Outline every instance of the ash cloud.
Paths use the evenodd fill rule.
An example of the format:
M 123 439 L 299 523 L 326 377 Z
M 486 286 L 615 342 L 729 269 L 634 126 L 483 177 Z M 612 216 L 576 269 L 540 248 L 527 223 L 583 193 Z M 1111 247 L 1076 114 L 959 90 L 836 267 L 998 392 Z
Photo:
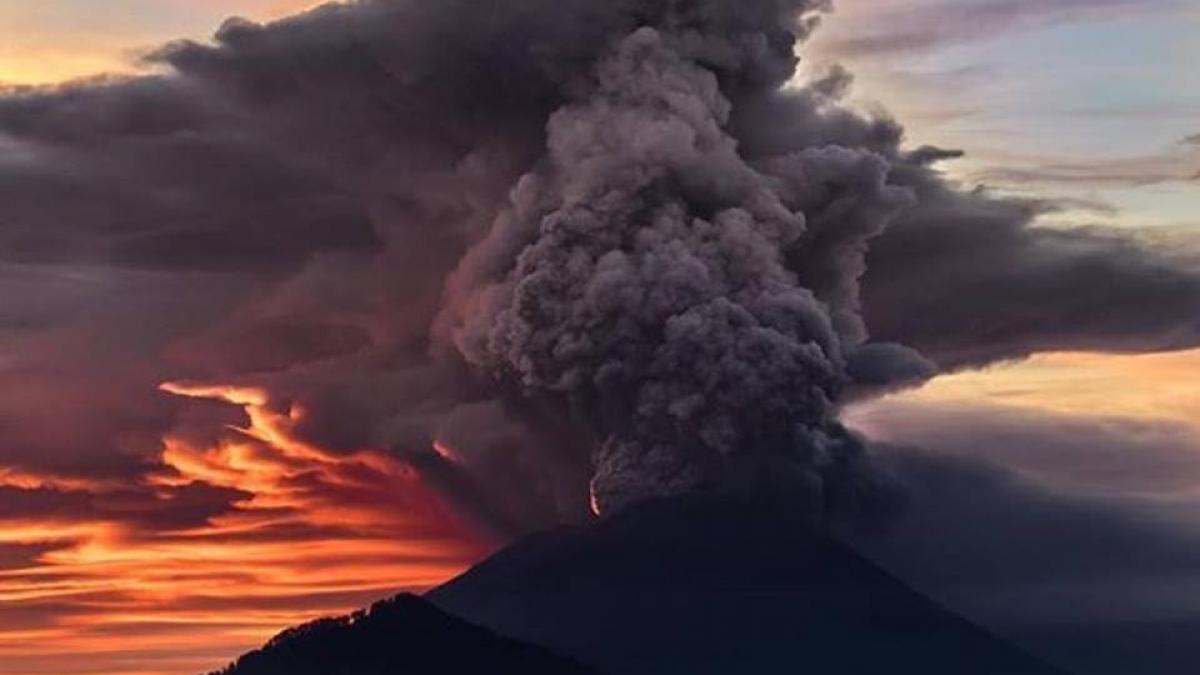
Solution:
M 63 404 L 55 419 L 97 419 L 99 447 L 68 438 L 53 470 L 82 473 L 117 456 L 135 473 L 153 449 L 128 441 L 126 426 L 151 439 L 173 424 L 171 404 L 144 401 L 158 379 L 210 380 L 267 387 L 280 407 L 295 403 L 306 411 L 298 431 L 331 450 L 386 447 L 406 458 L 464 507 L 510 531 L 583 514 L 590 483 L 611 509 L 653 494 L 694 489 L 779 489 L 818 509 L 848 508 L 881 492 L 861 444 L 836 421 L 845 397 L 917 382 L 934 373 L 1052 349 L 1151 350 L 1196 346 L 1200 279 L 1116 232 L 1038 228 L 1042 204 L 996 197 L 946 182 L 934 164 L 954 153 L 904 150 L 900 123 L 851 111 L 838 101 L 852 83 L 845 71 L 794 87 L 795 49 L 817 26 L 824 1 L 522 0 L 487 7 L 462 0 L 364 0 L 327 7 L 265 26 L 232 19 L 209 44 L 179 42 L 154 52 L 161 75 L 78 83 L 0 95 L 0 289 L 29 292 L 5 310 L 2 398 L 27 389 L 94 391 L 97 406 Z M 13 417 L 0 428 L 7 437 L 26 438 L 47 420 Z M 29 274 L 56 274 L 77 282 L 30 288 Z M 6 462 L 47 470 L 46 458 L 31 450 Z M 435 439 L 455 446 L 444 456 L 432 450 Z
M 556 112 L 549 121 L 547 167 L 524 177 L 511 207 L 460 268 L 451 302 L 460 304 L 449 328 L 454 344 L 468 361 L 519 383 L 527 394 L 563 398 L 594 429 L 597 444 L 592 492 L 596 508 L 606 512 L 655 495 L 723 489 L 805 489 L 817 503 L 834 500 L 834 478 L 859 472 L 861 447 L 834 419 L 835 404 L 846 381 L 845 357 L 867 337 L 857 313 L 856 254 L 911 198 L 906 190 L 886 187 L 886 164 L 872 153 L 827 147 L 777 158 L 766 172 L 748 165 L 727 130 L 732 105 L 719 80 L 777 88 L 794 64 L 790 39 L 774 52 L 761 50 L 771 42 L 679 9 L 681 27 L 642 28 L 620 41 L 598 64 L 592 89 Z M 829 230 L 829 280 L 824 302 L 784 266 L 784 252 L 823 227 Z M 797 205 L 816 177 L 846 186 L 852 203 L 836 225 L 807 221 Z M 480 270 L 505 269 L 504 273 L 480 279 Z

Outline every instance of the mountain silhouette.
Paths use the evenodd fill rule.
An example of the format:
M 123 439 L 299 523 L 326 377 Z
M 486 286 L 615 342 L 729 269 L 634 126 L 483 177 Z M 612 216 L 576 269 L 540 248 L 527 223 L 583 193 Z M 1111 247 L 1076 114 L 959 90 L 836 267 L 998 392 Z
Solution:
M 420 597 L 406 594 L 376 604 L 368 609 L 348 616 L 318 620 L 283 632 L 261 649 L 244 655 L 234 665 L 210 675 L 478 675 L 486 674 L 557 675 L 589 675 L 594 672 L 571 660 L 556 656 L 543 649 L 498 636 L 490 631 L 448 615 Z
M 516 544 L 426 596 L 442 608 L 500 632 L 575 657 L 609 675 L 793 675 L 797 673 L 856 675 L 900 672 L 927 675 L 1063 675 L 1058 671 L 942 608 L 832 538 L 823 527 L 774 505 L 691 498 L 650 503 L 593 525 L 534 536 Z
M 565 528 L 524 538 L 424 597 L 402 595 L 349 617 L 318 621 L 281 634 L 261 650 L 248 654 L 220 675 L 467 675 L 485 673 L 520 675 L 601 673 L 608 675 L 872 675 L 891 673 L 930 675 L 1065 675 L 925 598 L 830 536 L 824 527 L 772 504 L 688 498 L 650 503 L 586 526 Z

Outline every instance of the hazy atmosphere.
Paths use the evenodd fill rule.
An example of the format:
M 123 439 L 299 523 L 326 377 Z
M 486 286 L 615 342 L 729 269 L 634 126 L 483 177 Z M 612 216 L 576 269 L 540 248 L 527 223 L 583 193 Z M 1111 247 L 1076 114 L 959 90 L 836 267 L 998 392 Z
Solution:
M 0 0 L 0 386 L 0 673 L 171 675 L 212 671 L 291 625 L 444 583 L 521 536 L 563 523 L 588 523 L 660 498 L 694 494 L 751 495 L 827 520 L 859 552 L 921 593 L 1051 664 L 1078 675 L 1195 673 L 1189 638 L 1200 631 L 1200 47 L 1200 3 L 1193 0 L 587 0 L 286 2 L 282 0 Z

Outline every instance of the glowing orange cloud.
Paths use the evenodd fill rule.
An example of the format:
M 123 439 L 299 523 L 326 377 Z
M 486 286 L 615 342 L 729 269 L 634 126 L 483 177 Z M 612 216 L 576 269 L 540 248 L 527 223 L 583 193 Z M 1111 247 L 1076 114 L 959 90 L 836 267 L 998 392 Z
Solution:
M 0 487 L 8 487 L 26 490 L 51 489 L 80 492 L 100 492 L 117 489 L 120 484 L 112 481 L 104 481 L 75 477 L 63 477 L 38 474 L 9 467 L 0 467 Z
M 248 423 L 226 430 L 215 445 L 198 447 L 181 435 L 166 436 L 157 467 L 131 484 L 114 486 L 60 479 L 0 468 L 0 488 L 47 495 L 105 499 L 108 490 L 147 495 L 148 503 L 171 507 L 183 489 L 199 486 L 236 495 L 217 515 L 177 527 L 147 525 L 132 516 L 153 517 L 135 509 L 127 519 L 122 502 L 93 514 L 0 518 L 0 549 L 29 552 L 14 563 L 0 559 L 0 673 L 114 673 L 157 675 L 208 671 L 287 626 L 322 615 L 346 611 L 402 589 L 421 590 L 449 578 L 486 553 L 486 547 L 423 487 L 412 470 L 383 453 L 370 450 L 344 455 L 332 454 L 298 439 L 293 432 L 303 410 L 273 411 L 268 393 L 246 388 L 165 384 L 162 390 L 178 396 L 224 402 L 242 408 Z

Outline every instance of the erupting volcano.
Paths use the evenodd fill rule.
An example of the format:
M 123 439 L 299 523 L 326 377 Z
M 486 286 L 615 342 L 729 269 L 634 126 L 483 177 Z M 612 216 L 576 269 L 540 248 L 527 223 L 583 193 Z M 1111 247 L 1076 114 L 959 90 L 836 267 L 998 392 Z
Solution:
M 825 0 L 347 0 L 264 23 L 230 18 L 210 41 L 175 40 L 142 54 L 143 72 L 40 87 L 0 87 L 1 282 L 30 290 L 0 322 L 0 372 L 17 376 L 0 394 L 16 413 L 0 415 L 0 492 L 0 598 L 18 603 L 10 622 L 0 608 L 0 672 L 50 672 L 22 643 L 32 639 L 74 641 L 78 672 L 89 653 L 119 654 L 105 669 L 148 674 L 213 666 L 283 626 L 346 611 L 402 589 L 416 593 L 287 632 L 228 668 L 230 675 L 515 672 L 639 674 L 671 673 L 902 672 L 1041 675 L 1086 662 L 1088 637 L 1044 637 L 1069 622 L 1058 613 L 1106 595 L 1092 562 L 1149 537 L 1147 568 L 1120 568 L 1113 597 L 1151 573 L 1175 577 L 1192 540 L 1172 533 L 1178 503 L 1120 483 L 1122 463 L 1075 471 L 1078 449 L 1150 437 L 1172 476 L 1191 475 L 1190 429 L 1136 427 L 1115 418 L 1039 449 L 1010 430 L 1056 428 L 1049 409 L 967 424 L 911 403 L 982 368 L 997 373 L 1032 355 L 1088 351 L 1129 355 L 1200 347 L 1200 279 L 1191 253 L 1117 227 L 1045 220 L 1105 210 L 1094 199 L 1015 195 L 947 175 L 944 165 L 964 152 L 914 143 L 886 111 L 850 101 L 853 77 L 843 66 L 801 67 L 833 5 Z M 1052 11 L 1015 0 L 963 0 L 963 11 L 919 0 L 933 31 L 841 40 L 842 49 L 871 53 L 954 40 L 975 30 L 959 14 L 1013 18 L 994 25 L 1057 25 L 1086 10 L 1124 18 L 1131 2 L 1090 0 Z M 906 446 L 928 423 L 1005 460 L 997 471 L 925 434 L 926 451 Z M 1167 184 L 1200 148 L 1191 136 L 1152 163 Z M 1022 593 L 1051 588 L 1075 599 L 1018 610 Z M 983 630 L 908 587 L 917 580 L 957 610 L 976 609 Z M 1047 540 L 1070 547 L 1048 561 L 1009 560 Z M 1014 386 L 996 398 L 1020 402 L 1028 393 Z M 1086 537 L 1090 517 L 1112 537 Z

